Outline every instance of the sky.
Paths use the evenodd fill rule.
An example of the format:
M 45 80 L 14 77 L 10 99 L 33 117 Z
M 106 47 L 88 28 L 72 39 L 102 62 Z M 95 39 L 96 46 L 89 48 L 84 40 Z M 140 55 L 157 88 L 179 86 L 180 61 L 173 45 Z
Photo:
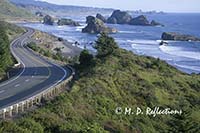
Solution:
M 112 8 L 126 10 L 137 10 L 141 9 L 145 11 L 156 10 L 156 11 L 175 12 L 200 12 L 200 0 L 43 0 L 41 1 L 46 1 L 50 3 L 60 4 L 65 5 L 73 5 L 86 6 L 95 7 Z

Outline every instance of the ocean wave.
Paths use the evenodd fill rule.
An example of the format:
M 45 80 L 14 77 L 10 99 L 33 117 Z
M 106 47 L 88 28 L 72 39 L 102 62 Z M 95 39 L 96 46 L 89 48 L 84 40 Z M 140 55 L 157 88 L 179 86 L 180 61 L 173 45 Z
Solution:
M 132 34 L 137 33 L 141 33 L 141 32 L 129 31 L 119 31 L 119 33 L 123 33 Z
M 80 28 L 76 28 L 76 31 L 82 31 L 82 29 Z
M 155 40 L 127 40 L 127 42 L 129 42 L 139 44 L 145 44 L 158 45 L 159 43 Z
M 86 25 L 87 24 L 79 26 L 76 27 L 76 31 L 82 31 L 82 30 Z
M 191 72 L 196 72 L 197 73 L 198 72 L 199 74 L 200 70 L 200 67 L 198 66 L 182 65 L 175 63 L 174 64 L 174 65 L 181 68 L 191 70 L 188 72 L 193 73 Z
M 138 44 L 131 44 L 131 47 L 134 48 L 136 48 L 134 47 Z
M 194 51 L 186 51 L 182 49 L 184 48 L 179 47 L 167 46 L 163 45 L 159 47 L 162 52 L 172 55 L 182 57 L 194 59 L 200 60 L 200 52 Z

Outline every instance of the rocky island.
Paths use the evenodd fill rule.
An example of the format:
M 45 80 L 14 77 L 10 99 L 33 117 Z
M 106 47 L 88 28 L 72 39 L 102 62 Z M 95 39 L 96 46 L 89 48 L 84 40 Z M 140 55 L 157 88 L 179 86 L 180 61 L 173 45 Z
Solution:
M 156 20 L 152 20 L 151 23 L 152 26 L 160 26 L 164 27 L 164 25 L 160 23 L 155 21 Z
M 96 18 L 97 18 L 104 22 L 105 24 L 107 20 L 106 19 L 104 16 L 98 13 L 96 14 Z
M 132 16 L 127 13 L 128 12 L 117 10 L 115 10 L 109 18 L 108 17 L 107 23 L 114 24 L 130 24 L 128 23 L 132 20 Z
M 161 40 L 167 40 L 182 41 L 200 41 L 200 38 L 198 38 L 194 36 L 183 34 L 172 32 L 165 32 L 163 33 L 161 38 L 163 39 Z
M 131 25 L 137 25 L 150 26 L 150 23 L 144 15 L 141 15 L 137 17 L 132 19 L 129 23 Z
M 57 23 L 59 26 L 66 25 L 75 26 L 79 26 L 81 25 L 77 22 L 72 20 L 73 19 L 69 19 L 61 18 L 63 19 L 59 19 Z
M 107 20 L 107 23 L 112 24 L 125 24 L 134 25 L 149 26 L 164 26 L 164 25 L 160 23 L 155 21 L 156 20 L 152 20 L 151 23 L 147 18 L 146 16 L 142 15 L 139 16 L 134 18 L 127 12 L 118 10 L 115 10 L 112 14 Z
M 88 20 L 86 20 L 87 26 L 81 30 L 83 31 L 81 32 L 85 33 L 96 34 L 105 32 L 103 33 L 115 33 L 118 31 L 114 28 L 111 28 L 106 26 L 103 21 L 97 18 L 92 16 L 88 16 L 86 19 Z
M 43 24 L 49 25 L 53 25 L 54 24 L 54 20 L 51 16 L 47 15 L 43 18 Z

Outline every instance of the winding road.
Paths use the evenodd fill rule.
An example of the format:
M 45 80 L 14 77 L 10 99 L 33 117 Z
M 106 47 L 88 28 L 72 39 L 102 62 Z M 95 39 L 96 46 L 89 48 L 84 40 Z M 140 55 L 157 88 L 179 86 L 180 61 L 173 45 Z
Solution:
M 17 60 L 19 63 L 20 67 L 19 71 L 17 75 L 4 82 L 0 84 L 0 109 L 1 109 L 15 103 L 30 97 L 50 87 L 54 86 L 58 84 L 67 78 L 71 75 L 71 70 L 68 68 L 64 68 L 50 62 L 35 54 L 31 50 L 26 47 L 25 42 L 33 35 L 34 31 L 35 30 L 27 28 L 27 32 L 22 35 L 11 43 L 10 48 L 13 55 Z

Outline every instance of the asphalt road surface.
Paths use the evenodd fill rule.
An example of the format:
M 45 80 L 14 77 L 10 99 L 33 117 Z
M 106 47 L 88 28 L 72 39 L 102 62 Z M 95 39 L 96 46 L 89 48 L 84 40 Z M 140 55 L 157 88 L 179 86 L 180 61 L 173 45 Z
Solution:
M 20 68 L 18 74 L 10 79 L 0 84 L 0 109 L 4 107 L 8 106 L 12 104 L 25 99 L 44 90 L 61 82 L 71 75 L 71 70 L 66 68 L 61 67 L 55 64 L 53 64 L 44 59 L 39 56 L 34 54 L 30 49 L 28 49 L 25 45 L 26 40 L 34 33 L 34 29 L 27 29 L 27 32 L 16 39 L 11 43 L 11 49 L 12 53 L 15 57 L 20 63 Z

